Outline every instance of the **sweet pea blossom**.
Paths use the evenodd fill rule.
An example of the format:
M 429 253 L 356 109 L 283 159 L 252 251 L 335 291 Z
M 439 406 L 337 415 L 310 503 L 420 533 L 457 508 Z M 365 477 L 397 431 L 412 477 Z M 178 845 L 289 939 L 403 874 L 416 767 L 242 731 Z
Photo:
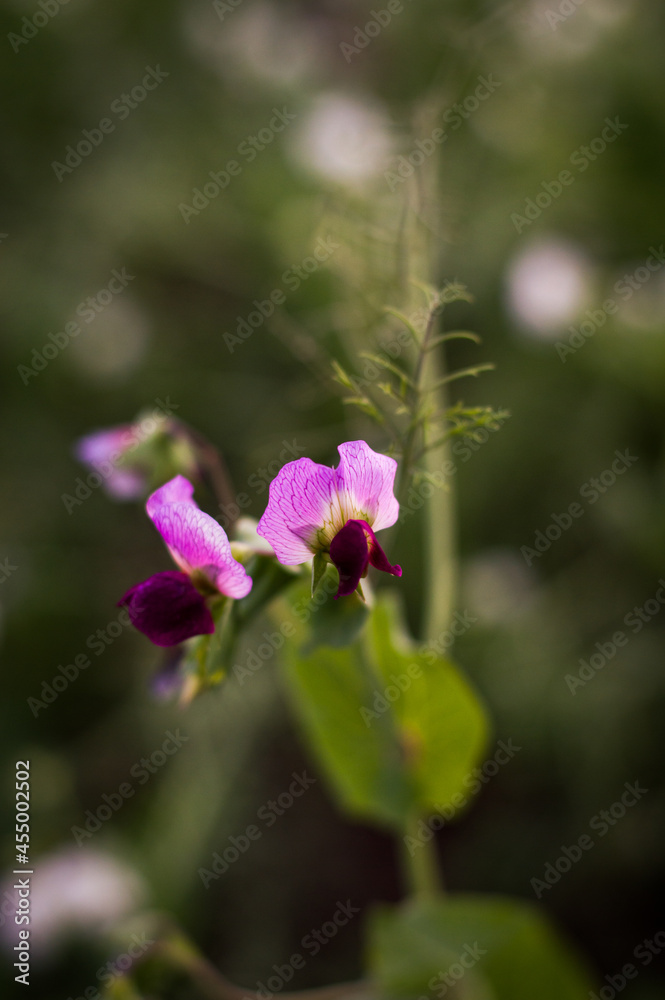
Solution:
M 268 506 L 257 527 L 257 532 L 270 543 L 279 562 L 285 565 L 299 565 L 320 553 L 328 556 L 339 572 L 339 585 L 336 598 L 354 593 L 370 565 L 396 576 L 401 576 L 401 566 L 391 566 L 376 538 L 375 531 L 392 526 L 398 518 L 399 506 L 392 490 L 398 463 L 389 457 L 376 453 L 363 441 L 342 443 L 338 448 L 340 461 L 336 469 L 317 464 L 308 458 L 301 458 L 284 465 L 270 486 Z
M 118 603 L 127 609 L 133 625 L 158 646 L 172 646 L 196 635 L 213 634 L 215 625 L 207 600 L 222 595 L 238 599 L 248 595 L 253 583 L 241 564 L 233 558 L 229 541 L 222 527 L 209 515 L 201 511 L 193 499 L 193 485 L 179 474 L 148 497 L 146 509 L 180 571 L 159 572 L 128 590 Z
M 106 491 L 117 500 L 131 500 L 140 498 L 144 493 L 147 478 L 144 469 L 137 465 L 129 463 L 118 466 L 117 462 L 126 461 L 126 457 L 136 445 L 133 424 L 104 429 L 90 433 L 77 442 L 75 454 L 79 460 L 90 467 L 103 478 Z

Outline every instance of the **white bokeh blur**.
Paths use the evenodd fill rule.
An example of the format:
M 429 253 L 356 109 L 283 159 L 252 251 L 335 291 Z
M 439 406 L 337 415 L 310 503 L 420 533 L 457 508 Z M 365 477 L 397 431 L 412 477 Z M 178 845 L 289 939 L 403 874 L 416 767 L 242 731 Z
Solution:
M 326 92 L 318 97 L 290 137 L 289 149 L 298 164 L 324 180 L 352 187 L 359 186 L 383 173 L 392 150 L 392 143 L 385 115 L 380 107 L 368 101 L 336 92 Z
M 556 340 L 567 326 L 576 320 L 584 308 L 594 304 L 595 294 L 594 268 L 588 257 L 571 242 L 552 236 L 529 241 L 509 263 L 506 274 L 506 288 L 507 304 L 512 318 L 524 333 L 537 339 Z
M 46 958 L 71 936 L 103 933 L 121 919 L 132 915 L 145 900 L 147 893 L 143 880 L 132 867 L 105 851 L 83 847 L 65 846 L 48 855 L 36 858 L 30 886 L 30 943 L 32 954 L 38 958 Z M 2 923 L 0 927 L 0 939 L 4 947 L 11 950 L 17 942 L 19 929 L 13 920 L 18 898 L 13 887 L 20 875 L 7 878 L 2 888 Z

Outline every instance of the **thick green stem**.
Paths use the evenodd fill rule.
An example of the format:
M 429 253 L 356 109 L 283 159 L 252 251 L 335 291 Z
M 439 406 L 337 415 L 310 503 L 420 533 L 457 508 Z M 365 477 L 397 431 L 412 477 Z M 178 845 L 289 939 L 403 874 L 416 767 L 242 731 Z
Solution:
M 428 473 L 436 475 L 437 484 L 426 505 L 425 546 L 426 574 L 426 600 L 423 621 L 423 638 L 433 640 L 447 629 L 453 612 L 456 583 L 456 566 L 455 535 L 456 531 L 454 478 L 446 474 L 451 458 L 450 441 L 442 441 L 439 446 L 426 451 L 424 461 Z M 428 356 L 424 378 L 425 384 L 435 384 L 442 376 L 443 364 L 437 352 L 431 352 Z M 445 410 L 447 403 L 445 396 L 445 387 L 436 389 L 438 409 Z M 444 486 L 438 485 L 443 480 Z
M 422 837 L 423 829 L 421 825 L 426 822 L 418 815 L 414 815 L 408 822 L 405 836 L 403 840 L 403 867 L 410 895 L 421 897 L 439 895 L 443 890 L 443 884 L 433 835 L 427 840 Z

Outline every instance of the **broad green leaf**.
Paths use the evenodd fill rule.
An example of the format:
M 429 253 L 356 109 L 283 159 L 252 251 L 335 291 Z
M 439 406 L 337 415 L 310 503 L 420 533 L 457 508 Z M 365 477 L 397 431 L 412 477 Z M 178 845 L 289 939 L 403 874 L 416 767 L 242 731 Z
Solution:
M 438 997 L 448 983 L 450 995 L 471 1000 L 484 1000 L 488 995 L 497 1000 L 578 1000 L 588 996 L 591 988 L 585 971 L 577 958 L 560 939 L 537 908 L 530 904 L 497 896 L 456 895 L 428 900 L 414 900 L 399 908 L 382 908 L 374 914 L 370 927 L 369 958 L 370 968 L 382 996 L 393 998 Z
M 429 652 L 419 652 L 404 632 L 396 603 L 389 598 L 382 598 L 373 610 L 369 635 L 374 660 L 385 684 L 371 707 L 380 711 L 385 702 L 394 697 L 391 707 L 407 748 L 409 769 L 415 783 L 417 808 L 422 812 L 459 809 L 467 802 L 473 769 L 481 759 L 488 737 L 488 723 L 485 709 L 468 682 L 454 664 Z
M 354 814 L 396 827 L 402 832 L 412 828 L 414 815 L 460 808 L 467 800 L 472 769 L 481 758 L 487 731 L 484 711 L 467 682 L 450 662 L 430 657 L 431 663 L 401 631 L 396 606 L 383 598 L 372 608 L 369 624 L 359 641 L 344 651 L 328 648 L 345 640 L 362 626 L 367 607 L 355 598 L 337 602 L 329 599 L 312 617 L 310 639 L 303 645 L 302 635 L 287 644 L 285 658 L 289 688 L 312 748 L 318 755 L 342 806 Z
M 352 814 L 401 829 L 413 805 L 413 791 L 404 765 L 399 733 L 391 713 L 386 713 L 370 728 L 364 721 L 359 710 L 372 699 L 375 678 L 365 659 L 365 653 L 359 644 L 345 649 L 319 648 L 310 656 L 300 654 L 297 641 L 286 644 L 284 660 L 289 688 L 307 737 L 319 759 L 342 806 Z

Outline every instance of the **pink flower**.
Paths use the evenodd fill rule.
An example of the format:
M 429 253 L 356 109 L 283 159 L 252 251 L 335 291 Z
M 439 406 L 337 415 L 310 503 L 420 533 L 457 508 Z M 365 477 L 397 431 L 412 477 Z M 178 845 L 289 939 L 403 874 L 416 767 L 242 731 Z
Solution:
M 146 504 L 147 513 L 164 539 L 170 553 L 180 570 L 160 572 L 131 588 L 118 603 L 127 609 L 133 625 L 158 646 L 173 646 L 195 635 L 213 634 L 215 625 L 208 603 L 209 599 L 223 595 L 238 599 L 248 595 L 253 583 L 241 564 L 233 558 L 228 538 L 220 525 L 212 517 L 200 510 L 192 498 L 194 486 L 179 474 L 151 495 Z
M 136 438 L 134 426 L 130 424 L 110 428 L 93 432 L 78 440 L 75 449 L 75 454 L 78 460 L 90 467 L 103 478 L 106 491 L 117 500 L 132 500 L 140 498 L 146 491 L 147 478 L 145 469 L 138 463 L 131 464 L 126 456 L 136 445 Z
M 396 522 L 400 510 L 393 489 L 397 464 L 393 459 L 374 452 L 363 440 L 339 445 L 340 462 L 336 469 L 318 465 L 306 457 L 286 464 L 271 484 L 268 505 L 256 531 L 271 544 L 279 562 L 285 565 L 299 565 L 319 553 L 327 554 L 338 570 L 340 579 L 337 597 L 353 593 L 371 564 L 382 571 L 401 577 L 401 566 L 391 566 L 376 538 L 375 531 L 389 527 Z

